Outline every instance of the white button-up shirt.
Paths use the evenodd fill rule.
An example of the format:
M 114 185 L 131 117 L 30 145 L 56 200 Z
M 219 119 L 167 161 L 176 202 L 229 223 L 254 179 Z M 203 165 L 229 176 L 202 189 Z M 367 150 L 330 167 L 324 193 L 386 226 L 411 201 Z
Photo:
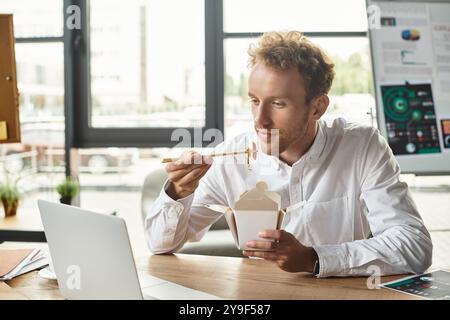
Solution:
M 187 241 L 199 241 L 213 223 L 220 218 L 220 214 L 204 207 L 205 204 L 219 204 L 232 207 L 244 191 L 255 187 L 256 182 L 265 180 L 270 190 L 280 193 L 283 208 L 304 202 L 298 208 L 287 213 L 283 221 L 282 228 L 293 235 L 304 245 L 313 247 L 319 258 L 319 277 L 359 275 L 371 275 L 375 272 L 372 266 L 377 266 L 382 275 L 425 271 L 431 264 L 432 242 L 408 190 L 407 185 L 399 180 L 400 168 L 385 140 L 375 128 L 349 123 L 342 119 L 337 119 L 330 125 L 320 119 L 317 133 L 311 148 L 291 167 L 276 157 L 265 154 L 258 149 L 257 158 L 247 165 L 245 156 L 215 158 L 212 167 L 202 179 L 195 193 L 176 202 L 166 194 L 168 181 L 148 213 L 145 223 L 146 236 L 150 250 L 154 253 L 176 252 Z M 238 137 L 217 147 L 217 152 L 243 150 L 253 141 L 257 141 L 257 135 L 253 132 Z

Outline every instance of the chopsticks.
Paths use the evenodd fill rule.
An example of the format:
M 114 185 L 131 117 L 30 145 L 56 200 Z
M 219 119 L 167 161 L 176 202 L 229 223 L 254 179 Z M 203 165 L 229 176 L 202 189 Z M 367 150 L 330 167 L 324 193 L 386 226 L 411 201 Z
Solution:
M 214 157 L 231 156 L 243 154 L 247 154 L 247 163 L 248 163 L 251 156 L 255 159 L 256 159 L 256 155 L 257 151 L 256 149 L 256 145 L 253 141 L 252 146 L 254 148 L 250 149 L 248 146 L 245 151 L 224 152 L 222 153 L 213 153 L 205 155 L 204 156 Z M 162 163 L 167 163 L 174 162 L 180 159 L 182 157 L 176 157 L 174 158 L 168 157 L 162 159 Z
M 246 154 L 247 152 L 248 151 L 244 151 L 240 152 L 232 152 L 218 153 L 214 153 L 205 155 L 203 156 L 213 157 L 226 156 L 233 155 Z M 180 159 L 180 157 L 176 157 L 178 158 L 164 158 L 162 159 L 162 163 L 165 163 L 174 162 Z

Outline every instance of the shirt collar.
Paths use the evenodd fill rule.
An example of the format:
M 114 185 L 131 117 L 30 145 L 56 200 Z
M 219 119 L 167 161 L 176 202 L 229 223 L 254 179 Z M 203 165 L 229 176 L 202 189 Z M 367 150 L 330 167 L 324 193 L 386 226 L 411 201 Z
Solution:
M 325 129 L 326 123 L 324 120 L 319 120 L 317 123 L 317 130 L 315 138 L 312 145 L 304 155 L 291 166 L 294 167 L 303 161 L 307 161 L 305 162 L 319 160 L 325 148 L 327 139 L 327 134 Z
M 317 124 L 318 124 L 317 128 L 318 127 L 316 135 L 314 141 L 309 150 L 305 153 L 304 157 L 308 160 L 318 160 L 323 153 L 326 144 L 327 138 L 327 134 L 325 129 L 326 123 L 324 120 L 319 120 Z

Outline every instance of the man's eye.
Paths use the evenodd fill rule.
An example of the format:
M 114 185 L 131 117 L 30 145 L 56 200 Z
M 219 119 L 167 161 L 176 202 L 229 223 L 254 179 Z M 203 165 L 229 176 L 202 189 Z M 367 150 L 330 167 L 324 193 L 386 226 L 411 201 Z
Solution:
M 258 100 L 257 99 L 251 98 L 250 101 L 253 105 L 254 104 L 258 103 Z
M 282 102 L 276 101 L 275 102 L 274 100 L 273 104 L 278 107 L 282 107 L 286 105 Z

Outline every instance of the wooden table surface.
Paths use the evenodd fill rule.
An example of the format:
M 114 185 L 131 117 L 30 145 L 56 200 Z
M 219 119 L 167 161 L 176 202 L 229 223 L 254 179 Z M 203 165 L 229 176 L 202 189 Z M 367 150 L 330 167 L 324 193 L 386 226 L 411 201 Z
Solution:
M 180 254 L 173 255 L 149 255 L 136 257 L 137 270 L 141 274 L 149 274 L 187 287 L 206 292 L 227 299 L 265 299 L 272 300 L 283 299 L 287 300 L 295 299 L 420 299 L 412 296 L 385 289 L 367 289 L 367 277 L 349 278 L 331 278 L 319 279 L 309 274 L 301 273 L 288 273 L 281 270 L 273 264 L 262 260 L 241 258 L 207 256 Z M 63 299 L 58 289 L 57 282 L 40 278 L 36 270 L 6 282 L 17 293 L 29 299 Z M 45 250 L 47 244 L 11 244 L 6 242 L 1 244 L 0 248 L 34 247 L 40 246 Z M 382 277 L 381 282 L 388 282 L 405 276 L 405 275 Z
M 177 255 L 153 255 L 149 257 L 137 259 L 138 272 L 146 273 L 192 288 L 203 291 L 228 299 L 263 299 L 276 300 L 281 299 L 285 300 L 314 299 L 396 299 L 407 300 L 414 299 L 414 297 L 386 289 L 368 290 L 366 277 L 352 278 L 333 278 L 319 279 L 308 273 L 290 273 L 283 271 L 272 263 L 262 260 L 239 258 L 175 254 Z M 380 282 L 388 282 L 405 276 L 397 276 L 383 277 Z
M 39 213 L 39 211 L 33 208 L 21 208 L 18 210 L 16 215 L 12 216 L 5 217 L 3 212 L 0 212 L 0 230 L 20 230 L 39 231 L 43 231 L 43 227 Z

